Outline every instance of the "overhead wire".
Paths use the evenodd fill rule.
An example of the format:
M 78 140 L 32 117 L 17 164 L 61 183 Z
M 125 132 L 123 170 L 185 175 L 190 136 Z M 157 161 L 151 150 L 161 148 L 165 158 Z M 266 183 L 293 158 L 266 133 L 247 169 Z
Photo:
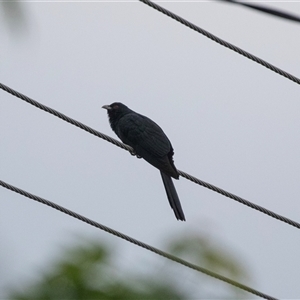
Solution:
M 216 279 L 220 280 L 238 288 L 245 291 L 263 298 L 271 300 L 277 300 L 273 297 L 261 292 L 221 275 L 199 266 L 191 263 L 173 255 L 151 246 L 138 240 L 131 237 L 113 229 L 99 223 L 77 213 L 55 203 L 30 193 L 0 180 L 0 185 L 5 188 L 38 202 L 48 206 L 66 214 L 86 223 L 111 234 L 123 239 L 138 246 L 157 254 L 170 260 L 185 266 L 196 271 L 203 273 Z
M 297 16 L 290 13 L 286 12 L 276 9 L 269 7 L 259 5 L 251 4 L 243 2 L 232 0 L 218 0 L 225 2 L 239 5 L 247 7 L 257 11 L 269 14 L 273 16 L 279 17 L 290 21 L 300 22 L 300 17 Z
M 57 111 L 30 98 L 1 83 L 0 84 L 0 88 L 9 93 L 17 97 L 38 108 L 56 116 L 61 119 L 98 137 L 103 139 L 123 149 L 129 151 L 132 155 L 136 155 L 134 150 L 129 146 L 90 127 Z M 182 171 L 178 170 L 179 174 L 183 177 L 193 182 L 202 186 L 225 196 L 249 207 L 265 214 L 269 216 L 292 226 L 296 228 L 300 229 L 300 223 L 297 222 L 285 217 L 263 207 L 253 203 L 232 193 L 226 191 L 211 184 L 201 180 L 189 174 Z
M 216 42 L 221 45 L 226 47 L 261 65 L 286 78 L 300 85 L 300 79 L 297 77 L 275 66 L 256 56 L 230 43 L 216 36 L 205 30 L 190 22 L 176 14 L 149 0 L 138 0 L 141 2 L 168 16 L 173 19 L 195 31 L 199 33 Z

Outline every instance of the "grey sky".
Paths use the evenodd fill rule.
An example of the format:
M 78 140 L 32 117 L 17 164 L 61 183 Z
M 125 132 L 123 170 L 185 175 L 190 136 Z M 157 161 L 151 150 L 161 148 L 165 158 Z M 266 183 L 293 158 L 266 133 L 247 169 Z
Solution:
M 223 47 L 141 3 L 121 1 L 117 2 L 61 3 L 22 3 L 27 15 L 27 34 L 14 39 L 6 26 L 0 26 L 0 81 L 34 99 L 115 138 L 109 126 L 106 113 L 100 106 L 117 101 L 123 102 L 134 110 L 148 116 L 162 127 L 172 142 L 175 152 L 175 164 L 177 168 L 299 222 L 300 218 L 300 165 L 299 154 L 300 102 L 298 85 Z M 300 244 L 297 230 L 188 181 L 183 178 L 175 182 L 187 222 L 177 222 L 167 200 L 159 172 L 145 162 L 112 145 L 33 107 L 0 90 L 0 160 L 2 180 L 57 203 L 122 232 L 155 246 L 161 246 L 166 237 L 190 231 L 198 231 L 212 237 L 222 247 L 226 245 L 248 266 L 255 282 L 245 283 L 279 298 L 300 298 L 298 257 Z M 74 233 L 104 239 L 123 247 L 122 259 L 130 266 L 135 257 L 150 261 L 153 255 L 129 245 L 47 207 L 0 188 L 0 235 L 1 239 L 0 260 L 0 287 L 27 278 L 58 252 L 61 244 L 74 241 Z M 162 2 L 163 6 L 216 35 L 299 77 L 300 63 L 299 25 L 239 7 L 213 2 L 180 3 Z M 300 3 L 286 1 L 266 4 L 300 14 Z

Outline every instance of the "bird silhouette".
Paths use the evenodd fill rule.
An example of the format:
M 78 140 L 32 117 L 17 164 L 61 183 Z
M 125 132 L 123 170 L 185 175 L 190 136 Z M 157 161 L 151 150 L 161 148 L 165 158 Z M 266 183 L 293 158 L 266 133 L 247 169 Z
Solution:
M 109 105 L 104 105 L 102 108 L 106 109 L 108 114 L 110 125 L 112 129 L 121 140 L 124 143 L 132 147 L 138 156 L 139 156 L 155 167 L 160 170 L 161 175 L 170 205 L 173 210 L 177 220 L 185 221 L 185 217 L 173 182 L 171 177 L 179 180 L 179 175 L 173 160 L 174 151 L 170 141 L 161 128 L 153 121 L 147 117 L 135 112 L 122 103 L 116 102 Z

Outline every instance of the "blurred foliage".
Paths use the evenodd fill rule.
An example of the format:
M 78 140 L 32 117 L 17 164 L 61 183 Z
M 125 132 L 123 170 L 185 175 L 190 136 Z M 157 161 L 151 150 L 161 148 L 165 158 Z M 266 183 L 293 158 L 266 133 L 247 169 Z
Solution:
M 47 270 L 44 274 L 40 274 L 40 281 L 26 288 L 22 292 L 18 291 L 12 292 L 9 298 L 18 300 L 57 299 L 63 300 L 72 299 L 80 299 L 84 300 L 97 299 L 109 299 L 113 300 L 124 299 L 151 300 L 149 299 L 182 299 L 180 292 L 175 290 L 171 285 L 163 284 L 158 280 L 144 279 L 139 276 L 132 277 L 128 276 L 122 279 L 117 279 L 111 272 L 112 258 L 112 253 L 107 246 L 91 241 L 84 246 L 82 245 L 65 250 L 61 257 L 51 265 L 51 270 Z
M 219 272 L 228 277 L 233 278 L 231 279 L 246 278 L 247 276 L 245 270 L 238 264 L 233 256 L 225 251 L 224 249 L 220 249 L 213 245 L 205 238 L 201 236 L 197 235 L 188 235 L 178 240 L 174 240 L 170 243 L 169 247 L 169 251 L 184 258 L 189 260 L 196 264 L 201 264 L 205 268 L 209 269 L 212 271 Z
M 15 300 L 52 300 L 57 299 L 61 300 L 76 299 L 88 300 L 97 299 L 108 299 L 115 300 L 128 299 L 145 300 L 190 299 L 192 295 L 182 289 L 182 273 L 176 272 L 175 277 L 172 276 L 170 267 L 175 265 L 163 259 L 164 267 L 153 273 L 149 270 L 146 275 L 140 275 L 133 267 L 132 274 L 127 271 L 121 271 L 115 264 L 115 254 L 106 245 L 93 241 L 85 241 L 84 246 L 83 244 L 70 247 L 63 250 L 60 255 L 40 276 L 38 282 L 22 288 L 13 288 L 8 299 Z M 208 243 L 207 239 L 196 235 L 192 236 L 186 236 L 177 238 L 170 243 L 169 251 L 171 250 L 176 254 L 188 258 L 188 260 L 208 268 L 217 272 L 225 273 L 233 279 L 243 279 L 247 277 L 246 274 L 233 258 L 226 255 L 220 250 L 218 250 Z M 241 293 L 234 289 L 231 293 L 232 298 L 237 298 Z M 216 279 L 210 279 L 209 284 L 216 283 Z M 203 284 L 203 280 L 200 278 L 199 283 Z M 199 274 L 195 273 L 199 278 Z
M 183 237 L 179 240 L 173 240 L 169 246 L 169 251 L 178 256 L 193 263 L 209 270 L 217 273 L 236 281 L 250 281 L 250 277 L 246 271 L 233 255 L 233 253 L 230 253 L 222 247 L 220 248 L 212 243 L 209 238 L 195 234 L 190 234 Z M 241 298 L 244 292 L 230 285 L 226 285 L 231 289 L 235 299 Z
M 6 1 L 4 2 L 0 2 L 0 17 L 3 16 L 3 20 L 1 17 L 2 24 L 0 25 L 6 25 L 10 31 L 10 32 L 14 34 L 14 36 L 17 34 L 21 34 L 28 30 L 27 29 L 28 25 L 25 9 L 23 3 L 15 1 Z

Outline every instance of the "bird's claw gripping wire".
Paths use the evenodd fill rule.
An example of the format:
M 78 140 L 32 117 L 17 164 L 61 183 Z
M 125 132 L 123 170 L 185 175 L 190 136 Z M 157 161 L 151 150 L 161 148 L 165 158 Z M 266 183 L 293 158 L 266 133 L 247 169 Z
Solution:
M 135 156 L 139 159 L 143 158 L 137 154 L 134 150 L 131 150 L 129 151 L 132 156 Z

